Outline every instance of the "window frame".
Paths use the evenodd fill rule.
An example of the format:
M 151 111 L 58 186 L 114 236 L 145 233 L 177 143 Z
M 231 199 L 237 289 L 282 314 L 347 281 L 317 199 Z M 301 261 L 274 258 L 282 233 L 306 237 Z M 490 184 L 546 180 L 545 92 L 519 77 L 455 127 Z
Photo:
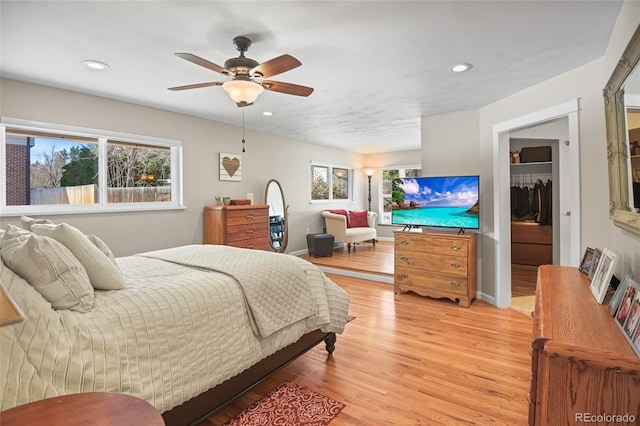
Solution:
M 151 211 L 185 209 L 183 202 L 183 167 L 182 140 L 163 138 L 75 126 L 55 124 L 7 117 L 1 117 L 0 122 L 0 174 L 4 183 L 0 186 L 0 217 L 45 214 L 68 214 L 118 212 Z M 6 139 L 7 129 L 41 132 L 50 132 L 54 135 L 64 135 L 94 139 L 98 140 L 99 159 L 98 164 L 98 179 L 99 191 L 98 202 L 91 204 L 55 204 L 33 205 L 7 205 L 6 182 Z M 163 202 L 107 203 L 107 145 L 108 141 L 120 141 L 128 143 L 138 144 L 149 147 L 169 148 L 171 161 L 171 202 Z
M 311 172 L 313 167 L 320 167 L 328 169 L 328 173 L 329 199 L 312 199 L 312 182 L 310 178 L 309 182 L 309 189 L 310 203 L 314 204 L 317 203 L 326 203 L 349 202 L 353 201 L 353 181 L 355 173 L 353 168 L 345 165 L 336 164 L 317 161 L 311 161 L 309 171 Z M 334 168 L 347 170 L 347 198 L 341 199 L 333 199 L 333 184 Z
M 421 165 L 409 165 L 405 166 L 384 167 L 380 171 L 378 182 L 378 193 L 381 195 L 378 199 L 378 212 L 379 224 L 384 225 L 391 225 L 391 213 L 384 212 L 384 202 L 385 198 L 390 198 L 392 194 L 383 193 L 384 184 L 383 180 L 384 171 L 397 170 L 400 178 L 406 177 L 406 170 L 420 170 L 421 177 L 423 171 Z

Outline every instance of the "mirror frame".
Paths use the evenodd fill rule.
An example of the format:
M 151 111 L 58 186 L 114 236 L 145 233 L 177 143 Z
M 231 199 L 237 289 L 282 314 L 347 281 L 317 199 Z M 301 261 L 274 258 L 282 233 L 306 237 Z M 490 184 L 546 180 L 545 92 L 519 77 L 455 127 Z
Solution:
M 283 206 L 283 238 L 281 243 L 279 247 L 275 248 L 270 238 L 270 243 L 272 250 L 279 253 L 283 253 L 286 249 L 288 242 L 288 211 L 289 205 L 286 204 L 284 193 L 282 187 L 277 179 L 272 179 L 267 182 L 265 189 L 264 198 L 264 204 L 268 204 L 268 197 L 269 189 L 272 183 L 276 185 L 281 195 Z
M 638 26 L 628 45 L 614 70 L 612 75 L 603 91 L 605 106 L 605 113 L 607 148 L 607 158 L 609 173 L 609 184 L 610 200 L 609 215 L 615 225 L 640 235 L 640 213 L 636 213 L 631 210 L 629 192 L 629 149 L 627 141 L 626 114 L 624 99 L 624 83 L 640 60 L 640 26 Z

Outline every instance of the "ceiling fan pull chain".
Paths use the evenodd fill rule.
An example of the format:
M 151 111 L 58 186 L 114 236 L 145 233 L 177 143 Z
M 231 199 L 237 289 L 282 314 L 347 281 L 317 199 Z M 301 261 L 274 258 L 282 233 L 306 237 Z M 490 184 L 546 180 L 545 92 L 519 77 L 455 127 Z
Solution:
M 244 121 L 244 106 L 242 109 L 242 136 L 243 134 L 242 143 L 242 151 L 244 154 L 245 150 L 245 146 L 244 129 L 245 126 Z

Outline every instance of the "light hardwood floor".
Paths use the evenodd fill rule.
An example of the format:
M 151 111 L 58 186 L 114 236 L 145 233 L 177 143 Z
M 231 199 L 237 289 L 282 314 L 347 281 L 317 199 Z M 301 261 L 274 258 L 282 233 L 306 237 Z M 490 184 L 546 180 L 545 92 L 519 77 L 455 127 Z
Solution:
M 510 309 L 498 309 L 482 301 L 475 300 L 470 308 L 463 308 L 449 301 L 426 298 L 409 293 L 395 295 L 390 284 L 337 275 L 327 274 L 350 294 L 350 313 L 356 317 L 338 337 L 335 353 L 328 357 L 322 344 L 274 374 L 226 408 L 212 416 L 203 425 L 220 425 L 285 380 L 295 382 L 345 403 L 346 407 L 330 425 L 526 425 L 528 410 L 527 393 L 529 388 L 531 365 L 529 351 L 532 329 L 532 318 Z M 367 252 L 376 257 L 380 250 L 361 245 L 348 259 L 352 266 L 356 259 L 365 263 L 377 261 L 366 260 Z M 339 252 L 332 259 L 337 262 L 346 262 Z

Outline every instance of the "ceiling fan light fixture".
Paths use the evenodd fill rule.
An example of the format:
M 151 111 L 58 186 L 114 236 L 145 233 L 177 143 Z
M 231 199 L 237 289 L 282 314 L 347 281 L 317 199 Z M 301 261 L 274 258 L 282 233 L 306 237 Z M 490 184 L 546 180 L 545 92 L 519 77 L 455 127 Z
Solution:
M 223 83 L 223 89 L 228 93 L 232 100 L 239 104 L 252 104 L 265 89 L 260 85 L 251 81 L 243 80 L 231 80 Z

